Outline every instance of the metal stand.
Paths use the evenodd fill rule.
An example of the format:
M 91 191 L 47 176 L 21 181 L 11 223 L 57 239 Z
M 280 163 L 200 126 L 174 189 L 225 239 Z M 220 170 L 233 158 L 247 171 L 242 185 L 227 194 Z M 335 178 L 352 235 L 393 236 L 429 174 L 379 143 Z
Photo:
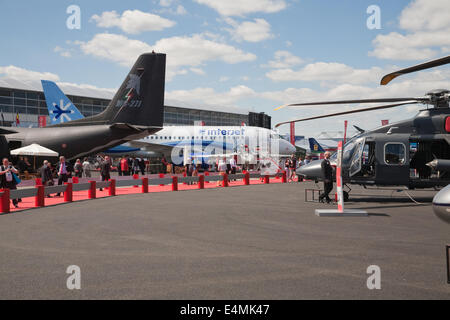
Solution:
M 344 209 L 341 213 L 339 210 L 335 209 L 315 209 L 315 215 L 321 217 L 368 217 L 368 215 L 367 211 L 359 209 Z

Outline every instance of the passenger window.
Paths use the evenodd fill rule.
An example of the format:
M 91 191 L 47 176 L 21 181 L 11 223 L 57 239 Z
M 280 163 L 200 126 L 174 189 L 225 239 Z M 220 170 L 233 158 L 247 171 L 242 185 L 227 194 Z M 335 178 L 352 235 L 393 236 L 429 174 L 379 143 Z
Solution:
M 405 162 L 405 147 L 403 144 L 397 143 L 389 143 L 385 145 L 385 163 L 389 165 L 403 165 Z

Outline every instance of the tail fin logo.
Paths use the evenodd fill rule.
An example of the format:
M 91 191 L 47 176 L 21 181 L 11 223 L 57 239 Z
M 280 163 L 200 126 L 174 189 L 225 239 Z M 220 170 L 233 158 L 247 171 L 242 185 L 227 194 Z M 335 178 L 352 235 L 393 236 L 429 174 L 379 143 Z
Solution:
M 65 106 L 63 99 L 61 99 L 59 105 L 57 103 L 53 102 L 53 107 L 56 109 L 52 110 L 52 114 L 54 115 L 54 120 L 57 120 L 61 118 L 61 123 L 65 121 L 70 121 L 72 120 L 69 115 L 69 114 L 73 113 L 73 111 L 69 109 L 71 105 L 70 100 Z
M 139 96 L 140 94 L 140 84 L 141 76 L 131 74 L 130 77 L 130 79 L 127 84 L 126 89 L 130 89 L 132 90 L 134 89 Z
M 143 73 L 139 76 L 140 75 L 131 74 L 129 75 L 130 79 L 128 81 L 125 89 L 128 90 L 121 100 L 117 101 L 116 107 L 139 107 L 142 105 L 142 101 L 139 99 L 140 95 L 141 80 Z

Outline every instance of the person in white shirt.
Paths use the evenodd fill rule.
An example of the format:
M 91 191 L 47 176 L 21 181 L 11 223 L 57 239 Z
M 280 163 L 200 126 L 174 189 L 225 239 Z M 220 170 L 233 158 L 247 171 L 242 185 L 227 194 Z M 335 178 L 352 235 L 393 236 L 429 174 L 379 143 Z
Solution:
M 91 177 L 91 166 L 90 161 L 89 163 L 87 156 L 85 159 L 84 157 L 84 162 L 82 163 L 84 176 L 87 177 Z
M 219 160 L 218 165 L 218 170 L 222 176 L 226 173 L 227 167 L 226 162 L 226 158 L 224 157 L 223 159 Z M 217 181 L 217 186 L 221 186 L 222 185 L 222 181 L 218 180 L 220 181 Z

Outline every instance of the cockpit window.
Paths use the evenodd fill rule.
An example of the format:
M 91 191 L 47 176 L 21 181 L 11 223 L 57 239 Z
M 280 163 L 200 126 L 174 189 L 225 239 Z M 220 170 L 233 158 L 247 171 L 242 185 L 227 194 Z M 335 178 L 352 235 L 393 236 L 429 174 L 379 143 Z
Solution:
M 344 147 L 343 158 L 343 162 L 347 162 L 352 158 L 356 144 L 356 142 L 355 140 L 351 140 L 347 142 Z

